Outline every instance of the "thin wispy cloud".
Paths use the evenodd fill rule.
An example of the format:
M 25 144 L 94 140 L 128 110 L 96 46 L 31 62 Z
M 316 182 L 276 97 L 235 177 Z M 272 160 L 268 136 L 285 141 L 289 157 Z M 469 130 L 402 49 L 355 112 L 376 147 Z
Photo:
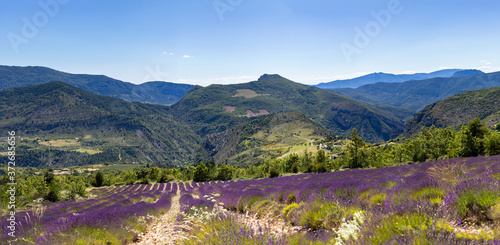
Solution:
M 190 58 L 192 57 L 188 55 L 184 55 L 183 58 Z

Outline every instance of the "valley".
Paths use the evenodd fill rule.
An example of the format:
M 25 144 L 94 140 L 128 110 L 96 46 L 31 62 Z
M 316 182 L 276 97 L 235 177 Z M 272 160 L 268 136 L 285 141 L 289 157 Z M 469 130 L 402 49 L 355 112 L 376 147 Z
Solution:
M 499 2 L 494 0 L 474 1 L 305 1 L 301 0 L 271 1 L 215 0 L 205 1 L 88 1 L 42 0 L 34 1 L 2 1 L 0 13 L 0 151 L 0 245 L 407 245 L 500 245 L 500 95 Z
M 174 239 L 181 244 L 197 244 L 196 240 L 257 243 L 300 244 L 305 241 L 316 244 L 349 243 L 384 244 L 388 242 L 424 241 L 431 243 L 477 241 L 489 244 L 498 238 L 498 156 L 500 149 L 498 87 L 460 93 L 430 104 L 418 112 L 381 101 L 364 102 L 318 88 L 297 83 L 278 75 L 265 74 L 256 81 L 232 85 L 195 86 L 171 106 L 136 102 L 100 95 L 60 82 L 51 82 L 0 91 L 0 127 L 16 131 L 16 168 L 21 186 L 17 195 L 18 215 L 23 226 L 22 241 L 41 244 L 48 243 L 146 244 Z M 480 86 L 495 83 L 497 74 L 469 74 L 465 71 L 458 71 L 464 75 L 429 80 L 461 79 L 461 84 L 483 81 Z M 10 161 L 8 140 L 0 139 L 0 160 Z M 0 193 L 3 208 L 8 198 L 8 181 L 4 176 Z M 182 233 L 170 234 L 177 229 L 183 229 Z M 458 216 L 463 224 L 454 222 Z M 422 212 L 414 212 L 418 206 Z

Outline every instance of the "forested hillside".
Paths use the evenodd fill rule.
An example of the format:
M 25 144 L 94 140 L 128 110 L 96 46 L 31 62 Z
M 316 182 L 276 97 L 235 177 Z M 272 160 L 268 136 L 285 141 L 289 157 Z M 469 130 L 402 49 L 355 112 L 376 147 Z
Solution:
M 248 83 L 231 85 L 213 85 L 206 87 L 196 87 L 177 103 L 171 106 L 170 111 L 176 118 L 194 126 L 200 135 L 205 135 L 223 131 L 242 123 L 249 121 L 252 117 L 271 113 L 290 112 L 300 112 L 334 134 L 347 136 L 353 128 L 358 128 L 362 136 L 368 141 L 374 142 L 388 140 L 402 133 L 403 125 L 402 117 L 398 118 L 387 111 L 382 110 L 359 101 L 313 87 L 299 84 L 277 75 L 263 75 L 256 81 Z M 390 108 L 392 112 L 397 111 L 399 115 L 410 115 L 407 111 Z
M 73 87 L 61 82 L 53 82 L 39 85 L 0 91 L 0 125 L 3 129 L 16 131 L 18 136 L 23 140 L 19 146 L 18 156 L 20 165 L 42 166 L 61 165 L 80 165 L 96 163 L 125 161 L 134 162 L 150 162 L 169 165 L 181 165 L 194 160 L 195 152 L 199 147 L 200 138 L 192 131 L 190 127 L 171 118 L 167 113 L 167 107 L 158 105 L 151 105 L 103 96 L 98 95 Z
M 318 147 L 321 141 L 331 141 L 335 136 L 309 119 L 304 114 L 297 112 L 282 113 L 263 116 L 249 122 L 224 131 L 208 135 L 204 144 L 204 149 L 209 157 L 217 163 L 225 163 L 242 166 L 254 163 L 260 163 L 269 158 L 275 158 L 292 153 L 301 153 L 314 143 Z M 317 147 L 311 147 L 315 151 Z
M 421 111 L 415 114 L 414 118 L 407 123 L 405 131 L 406 135 L 412 134 L 419 131 L 423 126 L 428 127 L 432 125 L 440 128 L 449 127 L 458 128 L 467 123 L 476 117 L 480 118 L 487 126 L 492 127 L 496 126 L 500 121 L 500 87 L 471 91 L 456 95 L 434 103 L 426 107 Z

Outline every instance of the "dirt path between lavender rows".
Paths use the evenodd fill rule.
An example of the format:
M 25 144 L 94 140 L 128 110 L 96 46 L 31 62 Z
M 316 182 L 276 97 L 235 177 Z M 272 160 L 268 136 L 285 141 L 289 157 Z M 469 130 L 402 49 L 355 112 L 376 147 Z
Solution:
M 153 222 L 146 233 L 139 237 L 139 241 L 135 243 L 131 243 L 130 245 L 148 245 L 153 244 L 172 245 L 179 244 L 180 241 L 187 239 L 186 235 L 175 223 L 176 217 L 180 210 L 179 197 L 180 199 L 179 190 L 178 190 L 175 196 L 171 200 L 172 204 L 170 209 L 163 215 Z
M 185 230 L 189 230 L 189 226 L 176 224 L 176 218 L 180 211 L 180 205 L 179 203 L 180 193 L 179 189 L 176 194 L 171 200 L 172 204 L 168 212 L 163 215 L 153 222 L 145 233 L 140 236 L 138 242 L 129 244 L 130 245 L 138 245 L 161 244 L 171 245 L 182 244 L 182 241 L 189 239 L 189 233 L 181 231 L 185 228 Z M 226 210 L 219 206 L 217 211 L 228 216 L 235 216 L 239 223 L 251 228 L 255 231 L 262 230 L 261 232 L 267 232 L 276 236 L 286 236 L 300 231 L 302 227 L 296 226 L 287 226 L 283 220 L 272 220 L 268 218 L 256 218 L 255 215 L 251 216 L 248 214 L 239 214 Z M 200 198 L 197 194 L 193 193 L 193 198 Z

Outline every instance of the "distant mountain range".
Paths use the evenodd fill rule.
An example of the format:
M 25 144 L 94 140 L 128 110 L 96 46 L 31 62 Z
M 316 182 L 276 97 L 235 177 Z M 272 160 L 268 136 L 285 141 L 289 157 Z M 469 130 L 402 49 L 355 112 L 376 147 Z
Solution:
M 64 166 L 93 164 L 107 162 L 150 162 L 172 166 L 181 166 L 205 159 L 221 161 L 224 157 L 229 161 L 251 164 L 253 156 L 274 157 L 290 152 L 291 147 L 305 143 L 312 139 L 321 140 L 339 135 L 348 136 L 352 128 L 358 128 L 365 140 L 375 142 L 391 139 L 404 131 L 403 118 L 408 116 L 408 110 L 389 106 L 374 106 L 321 89 L 299 84 L 277 75 L 263 75 L 258 81 L 234 85 L 213 85 L 206 87 L 196 86 L 178 102 L 171 106 L 166 106 L 135 102 L 95 94 L 62 82 L 50 82 L 32 86 L 20 87 L 0 91 L 0 126 L 6 130 L 16 130 L 22 138 L 18 159 L 26 166 Z M 267 142 L 276 146 L 268 151 L 261 148 Z M 5 145 L 0 143 L 0 152 L 5 152 Z
M 15 66 L 0 66 L 0 90 L 5 90 L 11 88 L 35 85 L 56 81 L 63 82 L 76 87 L 101 95 L 109 96 L 126 100 L 165 105 L 169 105 L 175 103 L 187 93 L 195 85 L 180 84 L 165 82 L 149 82 L 138 85 L 118 80 L 102 75 L 71 74 L 44 67 L 34 66 L 23 67 Z
M 427 106 L 421 111 L 415 114 L 414 118 L 407 123 L 404 134 L 409 135 L 420 131 L 423 126 L 427 127 L 434 126 L 442 128 L 450 126 L 458 129 L 463 125 L 467 124 L 476 117 L 478 117 L 487 125 L 491 127 L 494 126 L 500 122 L 500 87 L 493 88 L 490 88 L 471 91 L 449 97 L 445 99 L 431 104 Z
M 344 88 L 357 88 L 364 85 L 368 84 L 372 84 L 381 82 L 388 83 L 400 83 L 412 80 L 418 80 L 434 78 L 438 77 L 442 77 L 463 76 L 465 73 L 470 75 L 474 74 L 481 73 L 481 71 L 475 70 L 451 69 L 446 69 L 428 73 L 403 74 L 395 75 L 397 74 L 384 73 L 378 72 L 351 79 L 342 80 L 338 80 L 330 82 L 317 84 L 316 87 L 325 89 Z
M 174 166 L 181 166 L 201 160 L 213 160 L 219 163 L 247 164 L 304 149 L 311 140 L 320 141 L 348 135 L 356 127 L 366 142 L 382 142 L 396 137 L 403 133 L 417 132 L 420 127 L 434 125 L 441 127 L 450 126 L 457 127 L 478 116 L 490 125 L 500 122 L 500 90 L 494 88 L 470 92 L 444 99 L 450 96 L 470 90 L 500 86 L 500 72 L 486 74 L 473 70 L 459 70 L 450 76 L 399 83 L 381 83 L 365 85 L 357 89 L 331 89 L 337 93 L 315 87 L 299 84 L 278 75 L 265 74 L 256 81 L 231 85 L 211 85 L 207 87 L 154 82 L 137 85 L 127 83 L 104 76 L 69 74 L 42 67 L 12 67 L 0 66 L 0 127 L 9 130 L 16 130 L 22 138 L 19 144 L 19 160 L 27 166 L 65 166 L 109 162 L 150 162 Z M 0 142 L 0 158 L 4 158 L 6 145 Z M 414 111 L 441 99 L 414 116 Z M 176 102 L 168 107 L 154 103 Z M 405 125 L 405 119 L 413 117 L 411 120 Z M 112 95 L 117 98 L 97 94 Z M 137 100 L 148 103 L 131 102 Z M 338 93 L 354 97 L 350 98 Z
M 94 164 L 105 162 L 151 162 L 173 166 L 186 164 L 193 161 L 196 154 L 200 147 L 201 138 L 186 124 L 175 121 L 167 112 L 167 107 L 136 102 L 131 102 L 111 97 L 98 95 L 60 82 L 51 82 L 43 84 L 0 91 L 0 127 L 4 130 L 14 130 L 23 140 L 15 146 L 19 149 L 17 157 L 20 166 L 47 166 L 56 165 L 61 166 Z
M 193 126 L 201 136 L 223 131 L 249 121 L 252 117 L 271 113 L 292 112 L 301 112 L 316 123 L 338 135 L 348 136 L 353 129 L 357 128 L 364 139 L 371 142 L 378 142 L 390 139 L 402 133 L 403 122 L 402 117 L 413 115 L 406 110 L 391 107 L 389 112 L 383 109 L 346 97 L 321 89 L 296 83 L 278 75 L 266 75 L 261 76 L 257 81 L 242 84 L 226 85 L 211 85 L 207 87 L 196 86 L 178 102 L 170 107 L 170 111 L 176 118 Z M 399 118 L 392 114 L 400 114 Z
M 400 107 L 404 107 L 412 110 L 417 111 L 432 103 L 463 92 L 487 88 L 500 86 L 500 72 L 490 73 L 484 74 L 484 73 L 466 76 L 469 72 L 457 72 L 457 76 L 446 78 L 436 78 L 421 80 L 416 80 L 399 83 L 378 83 L 365 85 L 356 89 L 329 89 L 329 91 L 367 102 L 379 103 L 389 105 Z

